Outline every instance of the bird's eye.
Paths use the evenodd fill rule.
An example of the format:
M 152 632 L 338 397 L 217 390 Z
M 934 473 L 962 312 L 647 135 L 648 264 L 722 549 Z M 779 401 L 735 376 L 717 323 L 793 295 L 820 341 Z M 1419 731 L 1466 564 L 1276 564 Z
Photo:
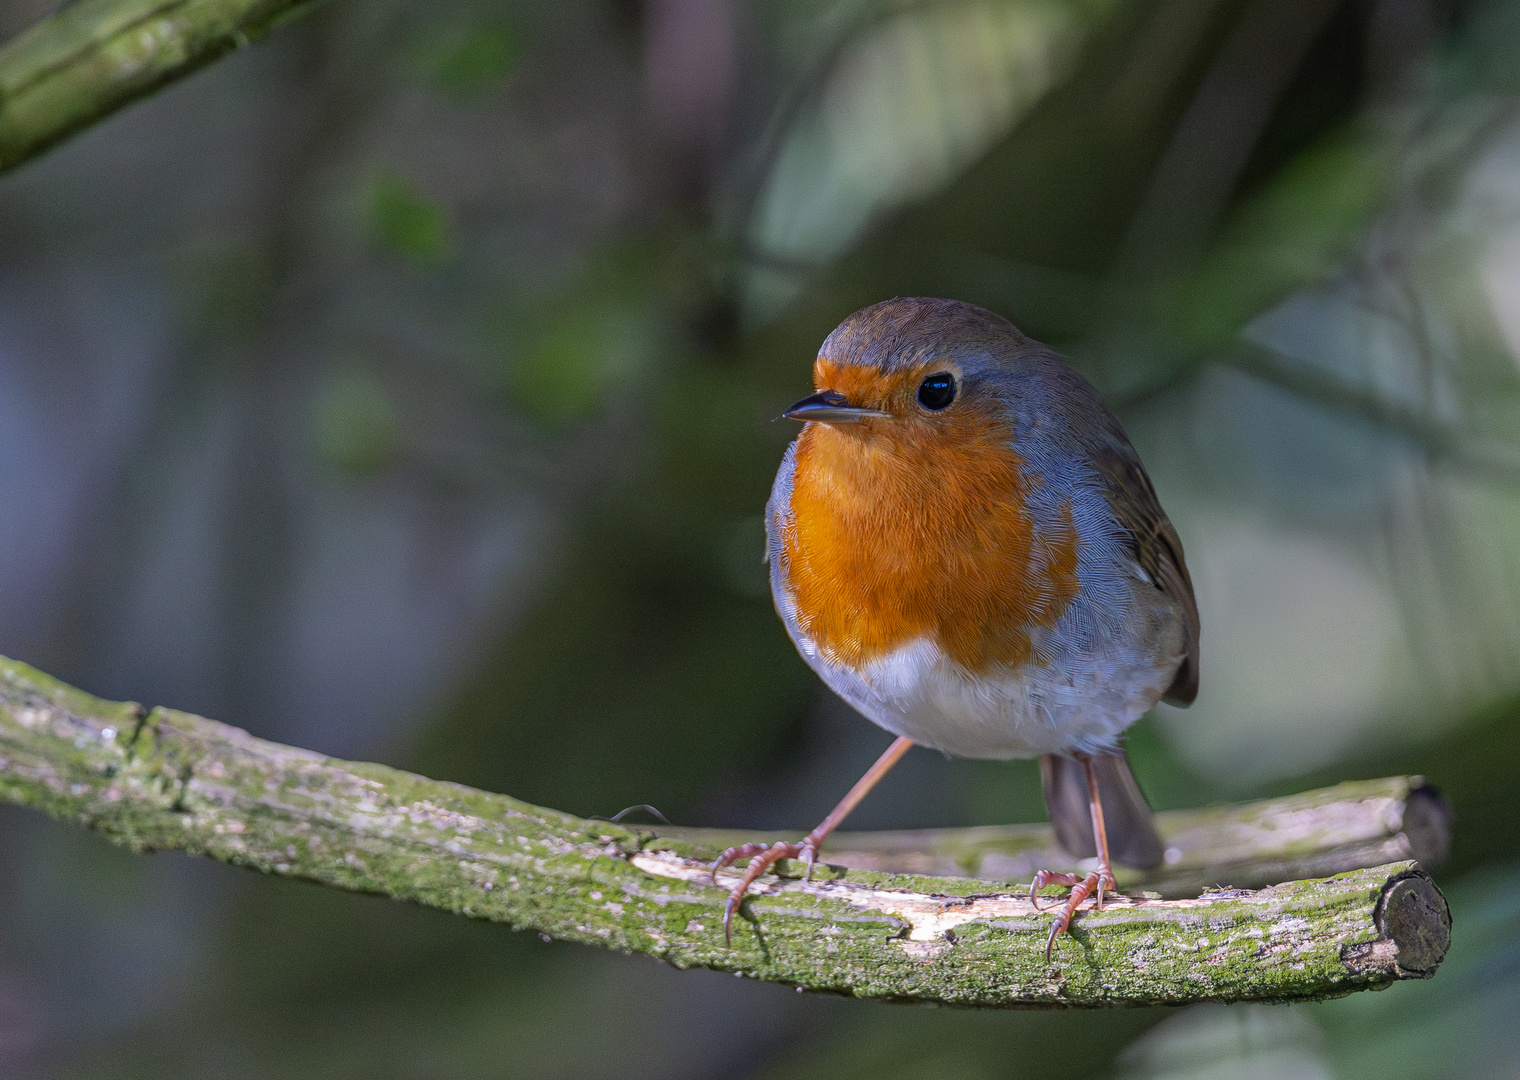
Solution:
M 922 406 L 932 411 L 941 411 L 952 403 L 956 394 L 956 384 L 953 375 L 948 372 L 940 372 L 926 377 L 921 383 L 917 393 L 917 399 Z

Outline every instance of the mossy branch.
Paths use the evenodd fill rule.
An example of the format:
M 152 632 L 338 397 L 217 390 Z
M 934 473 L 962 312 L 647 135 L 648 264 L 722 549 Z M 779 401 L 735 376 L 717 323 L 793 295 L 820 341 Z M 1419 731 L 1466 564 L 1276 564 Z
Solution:
M 0 797 L 94 828 L 134 852 L 177 849 L 270 873 L 407 900 L 560 938 L 656 956 L 679 967 L 703 966 L 811 989 L 885 999 L 1022 1007 L 1273 1000 L 1330 996 L 1432 974 L 1445 952 L 1450 928 L 1444 900 L 1418 864 L 1408 860 L 1263 889 L 1215 891 L 1193 899 L 1117 898 L 1103 912 L 1083 911 L 1048 964 L 1043 947 L 1051 915 L 985 882 L 823 867 L 813 882 L 766 877 L 752 891 L 730 949 L 724 946 L 720 915 L 732 874 L 712 886 L 690 838 L 676 840 L 370 764 L 343 762 L 255 738 L 241 730 L 181 712 L 99 701 L 16 662 L 0 660 Z
M 1348 782 L 1284 798 L 1158 813 L 1155 822 L 1166 846 L 1165 863 L 1149 872 L 1115 867 L 1121 889 L 1152 891 L 1168 898 L 1192 897 L 1211 887 L 1258 888 L 1285 881 L 1319 877 L 1409 859 L 1431 867 L 1443 861 L 1450 848 L 1451 811 L 1436 791 L 1417 775 Z M 1080 863 L 1056 845 L 1051 827 L 1042 823 L 968 828 L 834 834 L 823 846 L 829 862 L 856 869 L 933 876 L 971 877 L 987 881 L 1028 882 L 1037 870 L 1074 871 Z M 659 836 L 689 844 L 689 855 L 713 855 L 730 845 L 756 840 L 796 839 L 790 834 L 757 835 L 730 830 L 658 827 Z
M 0 172 L 19 164 L 127 104 L 149 94 L 265 34 L 277 24 L 313 8 L 321 0 L 77 0 L 0 47 Z

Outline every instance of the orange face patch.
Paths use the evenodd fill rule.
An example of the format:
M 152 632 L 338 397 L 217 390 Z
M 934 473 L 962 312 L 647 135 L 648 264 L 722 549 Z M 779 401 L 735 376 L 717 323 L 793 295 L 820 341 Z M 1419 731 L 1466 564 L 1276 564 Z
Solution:
M 942 413 L 928 413 L 913 402 L 918 382 L 940 366 L 888 376 L 873 368 L 838 366 L 819 360 L 818 388 L 841 391 L 852 405 L 889 411 L 894 417 L 838 426 L 810 422 L 798 440 L 791 504 L 794 526 L 783 535 L 790 586 L 801 628 L 829 658 L 856 668 L 923 636 L 933 640 L 953 660 L 976 673 L 997 665 L 1019 666 L 1034 659 L 1028 628 L 1054 626 L 1077 591 L 1078 538 L 1069 507 L 1038 539 L 1024 505 L 1030 482 L 1010 444 L 1011 433 L 994 402 L 963 398 Z

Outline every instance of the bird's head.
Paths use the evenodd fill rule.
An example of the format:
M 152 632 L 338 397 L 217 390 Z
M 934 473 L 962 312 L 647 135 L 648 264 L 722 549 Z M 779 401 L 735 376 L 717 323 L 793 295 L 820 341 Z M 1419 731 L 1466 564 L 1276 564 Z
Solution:
M 1006 436 L 1007 374 L 1010 361 L 1032 344 L 1009 322 L 981 308 L 951 300 L 899 298 L 865 308 L 846 319 L 823 343 L 814 367 L 815 393 L 793 404 L 783 415 L 794 420 L 824 424 L 846 437 L 883 449 L 920 447 Z

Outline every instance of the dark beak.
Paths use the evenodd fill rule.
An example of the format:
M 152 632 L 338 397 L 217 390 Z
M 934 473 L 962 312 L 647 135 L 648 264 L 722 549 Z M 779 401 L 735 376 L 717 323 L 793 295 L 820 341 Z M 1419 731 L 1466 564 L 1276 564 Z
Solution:
M 868 418 L 890 418 L 891 414 L 880 411 L 849 406 L 846 396 L 836 391 L 825 390 L 798 401 L 784 412 L 783 417 L 800 421 L 818 421 L 828 423 L 853 423 Z

